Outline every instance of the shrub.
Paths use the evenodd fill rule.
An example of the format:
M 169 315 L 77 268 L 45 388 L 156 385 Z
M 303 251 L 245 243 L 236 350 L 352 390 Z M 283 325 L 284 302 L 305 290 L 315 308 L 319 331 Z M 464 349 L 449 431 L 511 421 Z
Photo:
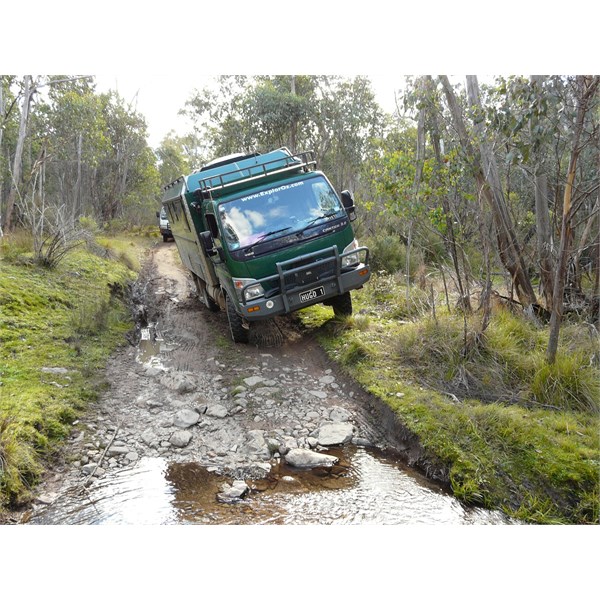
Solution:
M 552 365 L 546 363 L 542 364 L 535 374 L 531 386 L 531 392 L 536 401 L 541 404 L 561 409 L 566 409 L 590 412 L 594 414 L 600 414 L 600 383 L 595 369 L 586 366 L 581 356 L 576 353 L 570 355 L 560 354 Z

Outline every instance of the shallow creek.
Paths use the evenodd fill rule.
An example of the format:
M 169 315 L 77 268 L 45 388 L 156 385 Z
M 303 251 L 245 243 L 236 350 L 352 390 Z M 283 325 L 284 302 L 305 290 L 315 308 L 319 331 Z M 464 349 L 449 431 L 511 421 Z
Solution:
M 217 494 L 224 479 L 212 473 L 195 463 L 170 463 L 159 457 L 143 457 L 136 466 L 111 474 L 85 493 L 66 494 L 51 505 L 37 512 L 30 522 L 40 524 L 113 524 L 136 525 L 191 524 L 484 524 L 505 524 L 509 521 L 500 513 L 464 507 L 451 496 L 411 471 L 380 454 L 363 448 L 347 447 L 338 451 L 341 468 L 334 474 L 319 470 L 303 471 L 281 465 L 270 479 L 252 483 L 249 494 L 236 503 L 228 504 L 217 501 Z

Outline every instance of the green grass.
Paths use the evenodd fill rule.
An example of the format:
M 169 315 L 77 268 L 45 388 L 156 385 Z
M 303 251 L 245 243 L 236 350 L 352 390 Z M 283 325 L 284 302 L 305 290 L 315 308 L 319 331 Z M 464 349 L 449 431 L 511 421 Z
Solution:
M 481 314 L 465 318 L 438 305 L 435 312 L 419 291 L 407 304 L 405 289 L 394 277 L 377 275 L 364 289 L 353 293 L 354 316 L 340 321 L 331 318 L 331 311 L 318 305 L 297 313 L 305 328 L 313 333 L 326 350 L 359 384 L 389 405 L 405 427 L 418 436 L 430 459 L 443 466 L 455 496 L 465 502 L 502 510 L 511 516 L 530 523 L 599 523 L 600 471 L 599 370 L 592 357 L 598 356 L 598 338 L 584 325 L 569 324 L 562 327 L 558 361 L 551 367 L 544 362 L 548 330 L 498 307 L 485 334 L 480 333 Z M 422 308 L 406 310 L 412 304 Z
M 135 262 L 102 258 L 81 248 L 70 252 L 53 270 L 37 266 L 29 259 L 25 243 L 16 248 L 5 240 L 0 250 L 0 428 L 0 511 L 8 506 L 28 501 L 31 490 L 43 469 L 44 461 L 49 458 L 69 431 L 72 423 L 91 400 L 96 397 L 100 385 L 98 376 L 110 353 L 125 340 L 124 335 L 131 327 L 130 317 L 124 302 L 126 285 L 136 276 L 130 268 Z

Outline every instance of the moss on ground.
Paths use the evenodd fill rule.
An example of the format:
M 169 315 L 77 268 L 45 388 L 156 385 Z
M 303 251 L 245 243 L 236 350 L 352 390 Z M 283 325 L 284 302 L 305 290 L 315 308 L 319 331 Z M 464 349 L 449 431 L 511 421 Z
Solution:
M 32 487 L 42 472 L 44 462 L 55 450 L 68 433 L 73 422 L 90 401 L 96 397 L 100 383 L 99 377 L 109 355 L 119 345 L 125 343 L 125 334 L 132 326 L 126 304 L 127 286 L 134 279 L 140 248 L 134 244 L 107 258 L 83 249 L 72 250 L 53 270 L 37 266 L 23 251 L 15 252 L 5 240 L 0 257 L 0 509 L 27 501 Z

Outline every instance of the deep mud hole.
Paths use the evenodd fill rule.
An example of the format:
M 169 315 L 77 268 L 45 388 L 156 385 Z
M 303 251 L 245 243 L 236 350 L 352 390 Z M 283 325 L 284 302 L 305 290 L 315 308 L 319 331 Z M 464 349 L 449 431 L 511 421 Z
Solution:
M 164 517 L 152 515 L 148 523 L 184 522 L 217 523 L 307 522 L 308 504 L 297 504 L 297 518 L 286 508 L 287 517 L 273 504 L 268 492 L 289 489 L 303 492 L 307 499 L 316 488 L 343 490 L 352 486 L 357 472 L 352 462 L 372 471 L 375 452 L 394 459 L 393 472 L 401 469 L 427 493 L 444 494 L 445 472 L 427 460 L 418 442 L 398 425 L 390 410 L 341 374 L 309 335 L 303 334 L 293 317 L 281 318 L 254 333 L 248 346 L 231 343 L 226 314 L 209 312 L 197 299 L 190 279 L 180 265 L 175 244 L 160 244 L 150 250 L 133 294 L 133 309 L 137 319 L 136 330 L 130 334 L 130 345 L 119 350 L 111 359 L 106 370 L 108 389 L 77 423 L 58 463 L 49 471 L 39 490 L 37 501 L 21 522 L 54 523 L 107 522 L 98 507 L 109 497 L 123 496 L 119 501 L 128 501 L 118 474 L 160 474 L 158 487 L 138 487 L 129 501 L 133 511 L 165 512 Z M 354 442 L 333 448 L 315 448 L 339 457 L 335 467 L 299 472 L 285 466 L 285 447 L 305 446 L 313 431 L 335 411 L 345 411 L 354 427 Z M 216 497 L 224 483 L 242 479 L 249 483 L 249 492 L 234 514 L 229 507 L 219 511 Z M 199 423 L 184 429 L 174 423 L 174 415 L 185 409 L 199 413 Z M 335 522 L 338 517 L 354 519 L 336 506 L 327 519 L 315 515 L 316 522 Z M 350 496 L 339 499 L 345 505 L 373 501 Z M 188 442 L 175 445 L 173 436 L 185 430 Z M 268 440 L 268 448 L 255 442 L 257 438 Z M 418 492 L 404 490 L 405 497 L 414 497 Z M 261 382 L 249 385 L 248 377 Z

